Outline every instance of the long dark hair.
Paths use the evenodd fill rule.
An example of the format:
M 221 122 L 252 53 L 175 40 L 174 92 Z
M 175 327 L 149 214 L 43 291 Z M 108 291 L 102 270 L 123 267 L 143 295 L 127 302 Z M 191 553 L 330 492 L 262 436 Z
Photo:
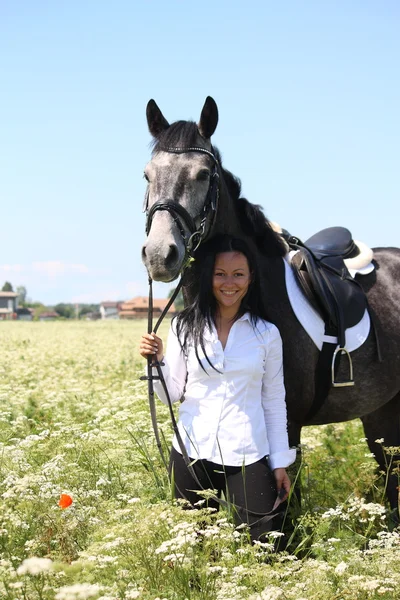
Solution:
M 217 254 L 227 252 L 241 252 L 247 259 L 251 275 L 251 282 L 247 292 L 242 301 L 234 320 L 239 319 L 244 313 L 249 312 L 252 325 L 255 330 L 258 318 L 267 319 L 266 308 L 263 306 L 258 264 L 255 256 L 249 247 L 243 240 L 227 235 L 218 235 L 208 242 L 202 244 L 197 251 L 194 262 L 190 268 L 190 277 L 195 284 L 196 292 L 194 301 L 175 317 L 176 330 L 183 352 L 188 345 L 193 345 L 197 359 L 204 370 L 198 352 L 199 345 L 208 363 L 215 369 L 205 351 L 204 338 L 204 332 L 207 326 L 211 329 L 213 321 L 216 315 L 217 303 L 213 293 L 213 282 L 214 267 Z

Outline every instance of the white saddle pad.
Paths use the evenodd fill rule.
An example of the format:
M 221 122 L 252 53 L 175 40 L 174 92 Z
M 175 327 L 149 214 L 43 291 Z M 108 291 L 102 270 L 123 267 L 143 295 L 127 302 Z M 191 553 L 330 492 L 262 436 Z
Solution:
M 297 318 L 320 351 L 324 342 L 337 343 L 337 338 L 333 336 L 326 336 L 324 332 L 325 330 L 325 325 L 323 320 L 304 295 L 298 283 L 291 267 L 290 263 L 292 252 L 284 258 L 286 286 L 290 302 L 293 310 Z M 350 353 L 360 347 L 368 337 L 370 329 L 370 317 L 366 309 L 360 322 L 354 326 L 346 330 L 345 335 L 346 342 L 345 347 Z

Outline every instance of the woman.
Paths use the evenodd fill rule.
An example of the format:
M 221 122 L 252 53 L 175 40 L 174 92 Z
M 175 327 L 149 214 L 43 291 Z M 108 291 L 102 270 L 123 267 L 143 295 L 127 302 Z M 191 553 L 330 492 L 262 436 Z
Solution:
M 243 241 L 227 236 L 219 236 L 201 247 L 202 256 L 196 259 L 193 273 L 199 284 L 195 302 L 172 320 L 165 357 L 162 339 L 154 334 L 143 334 L 139 351 L 144 358 L 150 355 L 163 362 L 162 369 L 172 403 L 184 398 L 179 410 L 178 428 L 197 477 L 193 478 L 182 456 L 176 436 L 173 441 L 170 462 L 176 497 L 185 498 L 194 506 L 203 497 L 195 491 L 213 488 L 222 493 L 236 509 L 236 522 L 248 522 L 252 539 L 257 539 L 271 527 L 259 517 L 271 511 L 277 498 L 286 499 L 290 489 L 290 481 L 285 468 L 295 461 L 295 450 L 289 449 L 288 442 L 281 338 L 277 327 L 266 320 L 262 304 L 256 263 L 248 247 Z M 155 390 L 163 402 L 168 403 L 160 382 L 154 381 Z M 218 507 L 218 502 L 210 500 L 208 505 Z

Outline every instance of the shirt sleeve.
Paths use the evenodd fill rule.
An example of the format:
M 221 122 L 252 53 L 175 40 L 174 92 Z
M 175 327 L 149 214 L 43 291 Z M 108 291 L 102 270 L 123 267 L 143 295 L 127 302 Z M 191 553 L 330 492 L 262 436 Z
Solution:
M 172 403 L 177 402 L 182 396 L 184 392 L 186 382 L 187 372 L 186 358 L 183 352 L 176 333 L 176 327 L 172 320 L 167 340 L 167 345 L 165 355 L 162 361 L 164 365 L 162 369 L 163 374 L 170 398 Z M 160 399 L 164 404 L 168 405 L 168 401 L 163 386 L 159 380 L 154 380 L 154 389 Z M 153 367 L 153 375 L 157 375 L 157 369 Z
M 287 415 L 285 399 L 285 392 L 283 372 L 283 363 L 282 340 L 278 329 L 274 326 L 270 326 L 266 338 L 266 360 L 262 388 L 262 403 L 268 440 L 270 449 L 269 461 L 272 470 L 278 468 L 285 468 L 294 462 L 296 458 L 296 450 L 289 447 L 287 428 Z

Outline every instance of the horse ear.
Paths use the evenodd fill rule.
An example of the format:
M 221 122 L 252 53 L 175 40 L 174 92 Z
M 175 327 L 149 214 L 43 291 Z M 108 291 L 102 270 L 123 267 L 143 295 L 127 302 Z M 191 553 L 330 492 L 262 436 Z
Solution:
M 201 114 L 200 120 L 198 125 L 199 133 L 204 139 L 208 139 L 212 136 L 216 129 L 218 122 L 218 109 L 216 103 L 212 97 L 208 96 L 204 104 Z
M 162 113 L 155 101 L 152 99 L 147 103 L 146 113 L 147 121 L 149 130 L 153 137 L 157 137 L 161 133 L 169 127 L 169 123 L 165 118 Z

